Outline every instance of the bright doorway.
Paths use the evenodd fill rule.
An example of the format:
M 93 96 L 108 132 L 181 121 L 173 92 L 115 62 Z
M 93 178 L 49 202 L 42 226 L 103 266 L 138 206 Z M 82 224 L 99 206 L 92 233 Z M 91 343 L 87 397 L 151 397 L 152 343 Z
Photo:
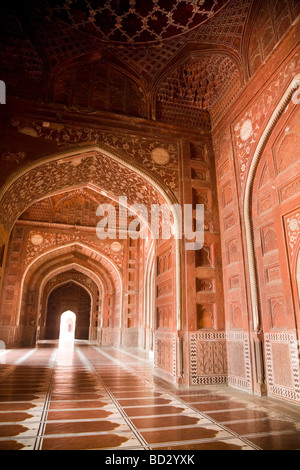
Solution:
M 74 312 L 70 311 L 66 311 L 61 315 L 60 326 L 59 342 L 73 342 L 75 338 L 75 334 L 76 316 Z

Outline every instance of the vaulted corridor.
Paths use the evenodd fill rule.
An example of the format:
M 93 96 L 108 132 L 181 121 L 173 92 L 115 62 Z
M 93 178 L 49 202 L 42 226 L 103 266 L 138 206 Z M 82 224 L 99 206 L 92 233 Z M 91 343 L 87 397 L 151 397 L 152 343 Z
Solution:
M 136 451 L 227 450 L 300 450 L 300 4 L 297 0 L 28 0 L 24 2 L 4 2 L 1 10 L 0 57 L 0 450 L 96 449 Z
M 84 341 L 69 342 L 41 341 L 36 349 L 24 349 L 4 350 L 0 352 L 0 450 L 66 450 L 95 449 L 152 450 L 239 450 L 300 449 L 300 411 L 298 407 L 269 398 L 260 398 L 222 386 L 203 386 L 191 389 L 177 388 L 152 376 L 152 364 L 143 352 L 122 351 L 114 348 L 100 348 L 95 344 Z

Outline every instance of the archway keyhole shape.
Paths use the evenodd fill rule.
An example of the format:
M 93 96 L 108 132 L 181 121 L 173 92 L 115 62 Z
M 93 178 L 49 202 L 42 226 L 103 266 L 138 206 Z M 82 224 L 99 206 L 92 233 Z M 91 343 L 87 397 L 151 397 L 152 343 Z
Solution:
M 70 343 L 74 342 L 75 337 L 75 333 L 76 317 L 75 313 L 69 310 L 68 310 L 61 315 L 60 323 L 59 342 L 60 344 L 65 343 Z

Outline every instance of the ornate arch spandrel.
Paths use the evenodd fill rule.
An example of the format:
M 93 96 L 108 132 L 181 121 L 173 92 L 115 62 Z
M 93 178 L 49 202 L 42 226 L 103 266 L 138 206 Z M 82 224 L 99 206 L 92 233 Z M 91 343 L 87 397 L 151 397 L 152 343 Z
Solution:
M 268 122 L 255 150 L 251 163 L 246 182 L 244 200 L 244 220 L 246 243 L 248 262 L 248 270 L 250 282 L 250 287 L 253 321 L 254 331 L 259 333 L 261 329 L 261 318 L 259 304 L 259 296 L 258 279 L 256 267 L 256 258 L 253 231 L 252 206 L 254 182 L 258 166 L 262 155 L 269 139 L 278 121 L 286 109 L 295 93 L 300 87 L 300 74 L 298 74 L 292 80 Z

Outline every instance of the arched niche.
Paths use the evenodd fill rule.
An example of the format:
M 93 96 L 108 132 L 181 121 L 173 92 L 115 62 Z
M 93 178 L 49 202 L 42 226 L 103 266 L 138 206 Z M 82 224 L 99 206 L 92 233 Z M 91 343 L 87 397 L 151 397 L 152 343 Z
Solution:
M 89 291 L 82 285 L 73 281 L 69 281 L 58 286 L 51 292 L 48 298 L 47 306 L 45 330 L 45 340 L 56 340 L 60 339 L 60 335 L 61 315 L 67 311 L 72 311 L 76 316 L 76 325 L 74 333 L 75 339 L 83 339 L 88 340 L 90 327 L 93 300 Z

